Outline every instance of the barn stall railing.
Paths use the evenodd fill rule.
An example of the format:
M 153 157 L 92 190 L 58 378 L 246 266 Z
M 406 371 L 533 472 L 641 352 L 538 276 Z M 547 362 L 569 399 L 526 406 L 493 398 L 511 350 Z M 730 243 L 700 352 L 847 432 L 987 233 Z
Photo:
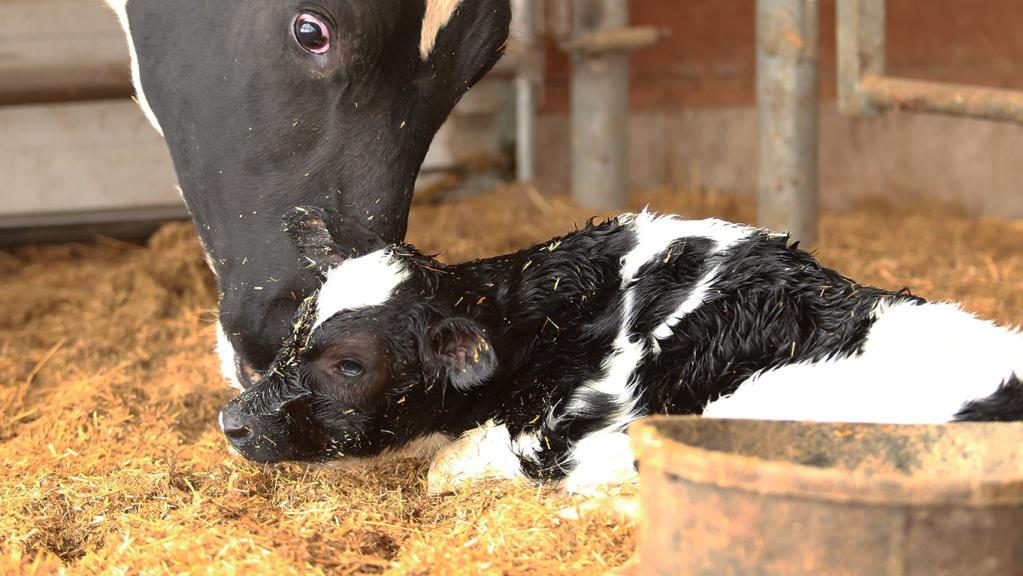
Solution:
M 839 110 L 843 113 L 857 115 L 870 115 L 892 110 L 924 112 L 1023 123 L 1023 91 L 1018 91 L 894 77 L 886 75 L 886 0 L 840 0 L 837 6 L 837 50 Z
M 787 230 L 809 245 L 816 240 L 817 204 L 817 128 L 818 0 L 757 0 L 758 114 L 758 219 L 760 224 L 779 230 Z M 893 111 L 922 112 L 1018 123 L 1023 123 L 1023 91 L 1019 91 L 895 77 L 886 74 L 886 0 L 837 0 L 837 55 L 838 109 L 846 115 L 867 116 Z

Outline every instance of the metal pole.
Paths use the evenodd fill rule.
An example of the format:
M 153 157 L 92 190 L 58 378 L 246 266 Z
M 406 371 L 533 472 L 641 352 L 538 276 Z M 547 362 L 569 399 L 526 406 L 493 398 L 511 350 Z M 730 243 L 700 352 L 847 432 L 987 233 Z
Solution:
M 581 204 L 592 209 L 619 209 L 625 204 L 627 197 L 627 150 L 629 79 L 629 53 L 623 49 L 594 51 L 574 50 L 572 56 L 571 101 L 572 159 L 572 183 L 573 197 Z M 595 33 L 622 28 L 628 25 L 628 0 L 573 0 L 572 20 L 573 38 L 579 39 Z
M 886 0 L 843 0 L 837 4 L 836 18 L 838 93 L 838 105 L 840 112 L 847 114 L 869 115 L 878 113 L 879 109 L 865 97 L 860 90 L 860 80 L 868 76 L 883 75 L 886 67 Z
M 818 28 L 819 5 L 817 0 L 757 0 L 757 17 L 758 207 L 758 223 L 773 230 L 790 232 L 795 239 L 807 244 L 816 243 L 818 206 L 817 189 L 818 100 L 817 95 Z
M 521 45 L 521 62 L 515 79 L 516 97 L 516 176 L 519 182 L 529 182 L 535 180 L 536 174 L 537 108 L 537 89 L 538 81 L 542 74 L 537 39 L 536 5 L 533 0 L 514 0 L 513 11 L 515 21 L 513 25 Z

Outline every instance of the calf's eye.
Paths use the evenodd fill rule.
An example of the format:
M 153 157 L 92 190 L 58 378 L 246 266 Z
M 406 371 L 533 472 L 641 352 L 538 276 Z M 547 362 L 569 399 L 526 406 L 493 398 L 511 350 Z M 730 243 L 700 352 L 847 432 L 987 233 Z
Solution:
M 309 13 L 302 13 L 296 19 L 294 25 L 294 35 L 297 42 L 306 50 L 312 53 L 319 54 L 327 52 L 330 47 L 330 31 L 328 26 L 324 20 L 315 14 Z
M 345 359 L 337 364 L 338 371 L 343 375 L 347 377 L 356 377 L 361 375 L 364 370 L 363 365 L 358 361 L 350 359 Z

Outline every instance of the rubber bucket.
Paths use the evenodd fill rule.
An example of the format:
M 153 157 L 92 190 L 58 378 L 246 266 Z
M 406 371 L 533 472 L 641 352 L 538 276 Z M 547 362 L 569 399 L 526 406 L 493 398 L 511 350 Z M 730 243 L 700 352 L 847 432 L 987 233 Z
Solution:
M 697 417 L 651 417 L 631 426 L 630 436 L 639 463 L 642 518 L 639 541 L 639 574 L 669 575 L 804 575 L 925 576 L 944 575 L 985 576 L 1023 574 L 1023 423 L 972 423 L 913 426 L 861 424 L 832 424 L 713 419 Z

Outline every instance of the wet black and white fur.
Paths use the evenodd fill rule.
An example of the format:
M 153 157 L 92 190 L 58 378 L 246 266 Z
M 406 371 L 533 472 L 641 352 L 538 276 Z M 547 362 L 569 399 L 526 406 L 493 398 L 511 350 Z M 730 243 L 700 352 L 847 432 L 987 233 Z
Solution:
M 374 454 L 435 433 L 464 438 L 444 465 L 447 474 L 517 476 L 564 482 L 570 491 L 627 478 L 635 471 L 625 432 L 631 421 L 651 413 L 698 414 L 719 417 L 908 423 L 1023 419 L 1023 336 L 970 315 L 951 303 L 928 303 L 912 294 L 866 287 L 824 267 L 782 235 L 712 219 L 694 221 L 647 213 L 624 215 L 513 254 L 454 265 L 442 264 L 406 245 L 389 246 L 353 259 L 329 234 L 331 215 L 303 209 L 291 220 L 291 232 L 308 261 L 326 273 L 322 289 L 300 311 L 290 343 L 282 350 L 267 378 L 231 402 L 222 413 L 226 433 L 240 453 L 257 461 L 334 459 Z

